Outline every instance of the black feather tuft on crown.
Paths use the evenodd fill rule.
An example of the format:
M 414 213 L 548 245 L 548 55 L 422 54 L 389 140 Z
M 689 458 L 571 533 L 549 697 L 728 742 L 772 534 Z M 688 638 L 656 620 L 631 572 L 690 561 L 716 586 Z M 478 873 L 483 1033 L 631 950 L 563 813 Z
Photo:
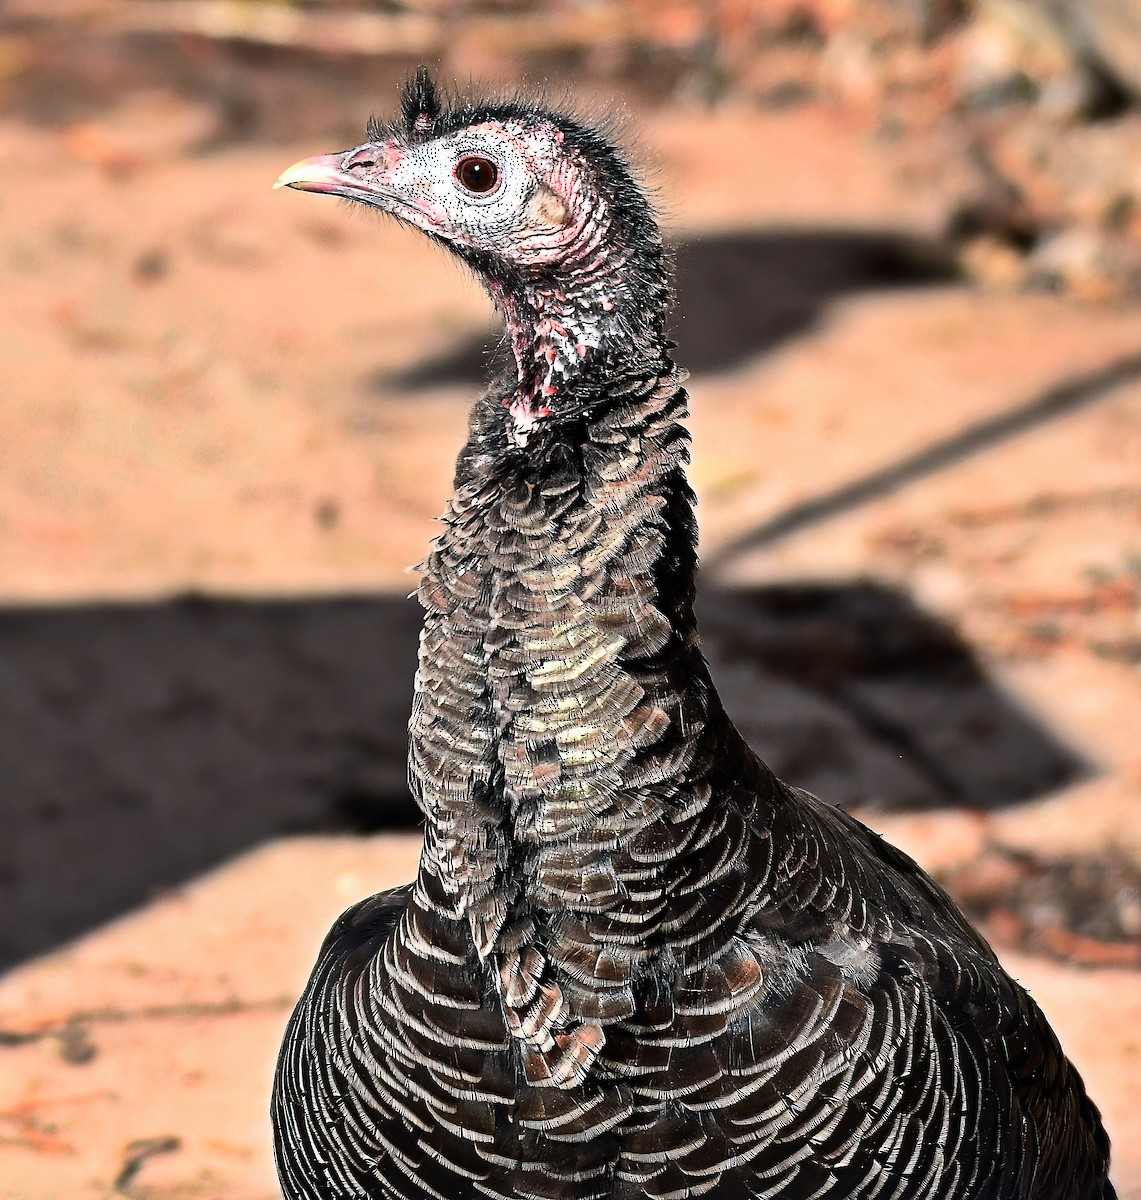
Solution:
M 415 140 L 431 135 L 443 110 L 443 105 L 437 88 L 426 65 L 420 65 L 411 79 L 405 82 L 401 90 L 401 111 L 406 133 L 410 140 Z

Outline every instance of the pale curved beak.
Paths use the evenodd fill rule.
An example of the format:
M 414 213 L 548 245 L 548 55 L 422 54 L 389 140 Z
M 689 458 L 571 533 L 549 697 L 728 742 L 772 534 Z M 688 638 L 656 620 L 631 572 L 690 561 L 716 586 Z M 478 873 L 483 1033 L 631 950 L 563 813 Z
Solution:
M 341 168 L 345 153 L 341 152 L 321 155 L 301 160 L 288 167 L 273 184 L 273 188 L 290 187 L 299 190 L 340 195 L 360 193 L 361 189 L 359 181 Z

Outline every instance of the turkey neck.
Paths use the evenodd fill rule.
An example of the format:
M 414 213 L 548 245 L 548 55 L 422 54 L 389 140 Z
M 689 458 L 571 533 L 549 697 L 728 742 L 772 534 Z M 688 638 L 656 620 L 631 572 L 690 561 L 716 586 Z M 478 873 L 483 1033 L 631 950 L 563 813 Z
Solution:
M 459 915 L 467 916 L 480 955 L 539 936 L 541 926 L 577 929 L 590 944 L 650 948 L 677 916 L 671 894 L 690 868 L 685 842 L 710 796 L 709 776 L 722 715 L 697 646 L 693 606 L 695 526 L 685 468 L 689 441 L 682 424 L 687 397 L 663 347 L 654 374 L 611 373 L 582 380 L 576 416 L 540 426 L 525 453 L 513 445 L 502 396 L 491 395 L 475 412 L 441 535 L 426 565 L 419 595 L 426 610 L 411 731 L 410 778 L 427 823 L 422 870 L 436 877 Z

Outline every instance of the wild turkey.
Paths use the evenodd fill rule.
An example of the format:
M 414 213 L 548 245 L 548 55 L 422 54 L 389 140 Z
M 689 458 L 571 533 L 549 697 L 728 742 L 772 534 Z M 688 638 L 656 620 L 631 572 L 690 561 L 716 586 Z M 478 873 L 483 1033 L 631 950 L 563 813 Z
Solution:
M 668 292 L 656 219 L 618 152 L 595 130 L 526 102 L 444 105 L 423 68 L 404 90 L 400 120 L 370 127 L 365 145 L 292 165 L 277 183 L 378 206 L 450 248 L 481 277 L 506 320 L 515 366 L 475 404 L 450 503 L 418 591 L 425 615 L 410 735 L 410 783 L 426 820 L 423 855 L 415 882 L 357 904 L 334 925 L 283 1040 L 272 1103 L 278 1171 L 288 1200 L 540 1199 L 1103 1200 L 1114 1196 L 1100 1116 L 1039 1009 L 917 864 L 841 811 L 779 781 L 745 745 L 723 711 L 699 648 L 692 607 L 696 561 L 683 384 L 663 331 Z

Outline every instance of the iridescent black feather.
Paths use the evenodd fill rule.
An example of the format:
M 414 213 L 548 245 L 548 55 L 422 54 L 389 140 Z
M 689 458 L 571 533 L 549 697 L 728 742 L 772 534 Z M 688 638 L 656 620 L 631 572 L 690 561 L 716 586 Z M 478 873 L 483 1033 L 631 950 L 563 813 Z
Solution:
M 302 1200 L 1113 1200 L 1108 1141 L 1096 1109 L 1041 1011 L 923 870 L 850 817 L 777 779 L 741 739 L 722 708 L 699 645 L 693 607 L 697 544 L 684 421 L 687 398 L 663 332 L 667 290 L 658 230 L 648 203 L 616 152 L 596 131 L 522 101 L 445 107 L 423 68 L 404 90 L 398 124 L 369 130 L 411 144 L 489 119 L 527 130 L 555 126 L 565 153 L 590 164 L 597 184 L 592 265 L 607 264 L 608 329 L 521 445 L 505 435 L 517 379 L 499 380 L 476 406 L 450 504 L 417 593 L 425 610 L 409 748 L 409 781 L 425 815 L 425 848 L 415 883 L 358 904 L 335 925 L 284 1037 L 274 1094 L 275 1149 L 284 1196 Z M 532 275 L 506 276 L 493 256 L 468 258 L 512 309 L 520 337 L 537 331 Z M 544 298 L 576 313 L 573 273 Z
M 425 140 L 433 134 L 444 107 L 437 87 L 426 65 L 421 65 L 403 87 L 400 94 L 401 114 L 406 134 L 410 141 Z

